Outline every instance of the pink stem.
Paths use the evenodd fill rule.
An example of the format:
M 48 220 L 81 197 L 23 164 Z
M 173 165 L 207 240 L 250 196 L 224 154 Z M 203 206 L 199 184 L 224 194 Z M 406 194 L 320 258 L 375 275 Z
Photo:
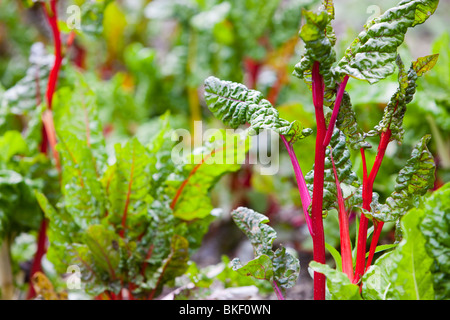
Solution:
M 297 182 L 299 192 L 301 200 L 302 206 L 309 232 L 313 236 L 314 234 L 312 226 L 311 217 L 309 216 L 308 209 L 311 203 L 311 197 L 308 189 L 306 183 L 305 179 L 292 146 L 287 142 L 285 137 L 281 134 L 281 138 L 288 152 L 293 167 Z
M 339 111 L 342 99 L 349 76 L 347 75 L 346 74 L 342 82 L 339 87 L 338 92 L 336 96 L 335 104 L 332 113 L 326 134 L 324 139 L 323 146 L 326 147 L 330 142 L 333 132 Z

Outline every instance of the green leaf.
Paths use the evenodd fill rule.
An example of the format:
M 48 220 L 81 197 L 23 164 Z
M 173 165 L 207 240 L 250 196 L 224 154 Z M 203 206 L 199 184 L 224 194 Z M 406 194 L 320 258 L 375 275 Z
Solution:
M 52 54 L 47 53 L 43 43 L 34 43 L 30 50 L 29 61 L 30 65 L 26 72 L 25 76 L 16 83 L 15 85 L 4 92 L 1 101 L 1 110 L 3 114 L 7 112 L 18 115 L 33 113 L 34 109 L 44 100 L 45 90 L 49 73 L 53 65 L 54 58 Z
M 274 276 L 278 284 L 283 288 L 290 288 L 296 285 L 299 276 L 300 268 L 300 262 L 293 254 L 289 253 L 285 247 L 281 247 L 275 251 L 273 259 L 273 268 Z
M 76 263 L 72 251 L 67 249 L 70 248 L 72 243 L 80 240 L 80 229 L 67 212 L 63 210 L 57 211 L 52 205 L 44 194 L 40 192 L 36 192 L 36 198 L 49 223 L 47 234 L 49 242 L 49 246 L 47 252 L 47 259 L 52 262 L 58 273 L 65 273 L 71 264 Z
M 66 210 L 70 213 L 74 220 L 82 229 L 86 229 L 89 225 L 98 223 L 100 218 L 105 212 L 105 192 L 99 179 L 91 150 L 88 146 L 86 141 L 78 139 L 73 133 L 62 130 L 58 135 L 58 140 L 57 149 L 61 157 L 62 167 L 62 193 L 64 197 L 64 203 Z
M 144 223 L 148 211 L 149 205 L 153 200 L 150 195 L 151 181 L 150 165 L 156 161 L 149 154 L 146 148 L 139 142 L 137 138 L 133 138 L 124 145 L 116 144 L 115 149 L 115 155 L 116 161 L 113 167 L 113 171 L 110 177 L 108 177 L 108 191 L 107 189 L 108 203 L 108 220 L 116 226 L 119 231 L 129 233 L 130 238 L 136 237 L 144 231 L 146 226 Z
M 396 58 L 398 47 L 403 43 L 405 35 L 408 29 L 424 22 L 434 13 L 440 0 L 403 0 L 395 7 L 388 10 L 380 16 L 373 19 L 364 26 L 364 31 L 361 32 L 346 51 L 344 56 L 339 62 L 336 68 L 336 72 L 342 75 L 347 74 L 355 78 L 367 81 L 372 84 L 377 82 L 385 78 L 394 72 L 394 62 Z
M 336 127 L 340 130 L 345 134 L 347 138 L 347 142 L 350 148 L 354 150 L 358 150 L 362 148 L 371 148 L 371 145 L 365 141 L 366 135 L 357 122 L 355 111 L 353 110 L 349 94 L 345 91 L 344 93 L 336 122 Z
M 315 61 L 320 62 L 320 67 L 319 71 L 323 77 L 326 88 L 335 88 L 335 78 L 332 66 L 336 60 L 336 55 L 333 48 L 335 41 L 334 33 L 332 30 L 330 23 L 334 16 L 330 15 L 332 6 L 329 1 L 326 5 L 326 11 L 321 11 L 317 14 L 303 9 L 302 14 L 305 18 L 306 22 L 302 27 L 299 34 L 305 45 L 305 51 L 301 60 L 295 67 L 293 74 L 298 77 L 305 80 L 309 85 L 311 81 L 312 68 Z
M 209 108 L 217 118 L 234 129 L 246 123 L 250 124 L 249 131 L 250 135 L 258 134 L 261 130 L 268 129 L 272 130 L 287 137 L 298 139 L 304 138 L 312 133 L 312 129 L 307 129 L 301 130 L 300 126 L 294 122 L 290 123 L 286 120 L 280 118 L 278 112 L 271 104 L 268 100 L 264 99 L 262 94 L 256 90 L 252 90 L 241 84 L 229 81 L 224 81 L 211 76 L 205 80 L 205 98 Z
M 412 62 L 409 71 L 406 71 L 400 56 L 397 56 L 396 62 L 398 66 L 399 70 L 398 78 L 399 86 L 397 90 L 391 98 L 388 104 L 385 108 L 383 117 L 379 124 L 375 126 L 375 130 L 368 133 L 368 136 L 379 135 L 388 129 L 391 130 L 392 135 L 390 140 L 396 140 L 401 143 L 404 135 L 403 120 L 407 107 L 406 107 L 413 99 L 417 86 L 416 82 L 418 77 L 422 75 L 433 67 L 437 60 L 437 55 L 432 55 L 428 56 L 422 57 L 413 62 Z
M 108 273 L 110 278 L 114 280 L 116 276 L 117 269 L 119 265 L 120 257 L 119 247 L 124 246 L 123 241 L 115 231 L 108 229 L 102 225 L 91 225 L 86 231 L 84 237 L 84 241 L 89 250 L 89 254 L 92 258 L 93 263 L 104 272 Z
M 300 264 L 299 260 L 289 253 L 282 246 L 273 253 L 272 248 L 273 242 L 276 238 L 276 233 L 274 229 L 267 224 L 270 220 L 265 216 L 248 208 L 240 207 L 230 213 L 237 226 L 245 233 L 253 247 L 255 258 L 243 266 L 238 257 L 232 260 L 232 268 L 241 274 L 247 276 L 251 276 L 257 279 L 262 279 L 270 281 L 271 283 L 275 282 L 283 288 L 290 288 L 296 284 L 300 270 Z
M 276 238 L 276 233 L 274 229 L 267 224 L 270 220 L 265 216 L 248 208 L 240 207 L 230 213 L 237 226 L 245 233 L 253 247 L 255 256 L 264 255 L 271 255 L 273 242 Z
M 5 162 L 9 162 L 14 155 L 26 155 L 28 152 L 28 148 L 26 143 L 20 132 L 15 130 L 11 130 L 4 133 L 0 138 L 0 157 L 1 161 Z
M 43 185 L 39 184 L 25 175 L 13 170 L 5 169 L 0 169 L 0 238 L 16 233 L 25 232 L 38 229 L 42 217 L 34 195 L 34 191 Z M 0 161 L 0 166 L 3 164 Z
M 365 214 L 371 216 L 376 219 L 386 222 L 398 220 L 402 216 L 417 203 L 418 199 L 433 187 L 435 175 L 435 165 L 432 154 L 427 148 L 427 144 L 431 137 L 430 135 L 425 135 L 412 151 L 410 159 L 406 163 L 404 168 L 400 170 L 396 180 L 396 184 L 394 188 L 394 192 L 387 198 L 385 204 L 379 205 L 376 198 L 371 204 L 372 212 L 363 211 Z
M 53 106 L 53 114 L 56 132 L 69 132 L 76 136 L 78 139 L 83 140 L 91 151 L 92 155 L 92 161 L 99 175 L 101 175 L 106 167 L 106 160 L 107 156 L 102 124 L 99 118 L 96 98 L 95 94 L 89 87 L 83 78 L 81 74 L 77 73 L 75 75 L 77 83 L 76 87 L 72 89 L 68 87 L 61 88 L 55 93 L 52 104 Z
M 175 234 L 171 240 L 170 253 L 159 270 L 159 275 L 156 289 L 161 288 L 164 283 L 175 278 L 184 274 L 188 267 L 189 253 L 188 249 L 189 245 L 188 241 L 183 237 Z
M 388 292 L 392 284 L 391 283 L 389 277 L 392 271 L 391 268 L 390 256 L 395 252 L 391 251 L 386 253 L 376 260 L 376 264 L 370 266 L 368 270 L 365 273 L 362 278 L 362 295 L 365 300 L 386 300 Z
M 429 256 L 425 248 L 427 240 L 420 231 L 420 226 L 424 213 L 421 209 L 414 208 L 407 213 L 401 220 L 401 226 L 404 237 L 395 251 L 389 252 L 387 258 L 381 262 L 387 265 L 388 273 L 385 277 L 389 280 L 390 285 L 386 293 L 387 299 L 406 300 L 425 300 L 434 299 L 433 278 L 431 271 L 433 263 L 433 258 Z M 379 265 L 377 260 L 376 265 Z
M 359 286 L 351 282 L 347 275 L 340 271 L 333 269 L 327 265 L 319 263 L 315 261 L 311 261 L 309 266 L 313 271 L 324 274 L 327 278 L 327 287 L 329 294 L 329 299 L 332 300 L 362 300 L 362 299 L 359 293 Z
M 431 267 L 431 271 L 433 275 L 434 288 L 436 299 L 440 299 L 444 300 L 449 298 L 450 292 L 450 236 L 448 230 L 450 230 L 450 182 L 446 184 L 431 194 L 424 202 L 423 208 L 424 214 L 423 219 L 419 226 L 425 240 L 425 247 L 429 256 L 433 258 L 434 262 Z
M 211 141 L 207 141 L 205 147 L 195 150 L 185 158 L 181 158 L 179 163 L 173 173 L 167 178 L 165 183 L 166 187 L 165 193 L 172 199 L 171 207 L 175 216 L 184 220 L 191 220 L 208 216 L 213 208 L 209 195 L 211 189 L 220 178 L 225 174 L 230 172 L 234 172 L 240 169 L 245 160 L 245 155 L 249 148 L 249 144 L 248 137 L 237 134 L 229 134 L 222 130 L 217 130 L 211 137 Z
M 412 63 L 412 67 L 416 73 L 418 77 L 422 76 L 424 73 L 432 69 L 437 62 L 439 55 L 440 54 L 432 54 L 434 55 L 430 55 L 418 58 L 415 62 Z
M 272 281 L 274 276 L 273 267 L 271 258 L 266 255 L 261 255 L 256 258 L 243 265 L 237 257 L 231 261 L 231 265 L 233 270 L 238 272 L 241 276 L 249 276 L 259 280 L 263 280 Z
M 80 8 L 81 10 L 81 31 L 86 34 L 92 36 L 98 36 L 102 35 L 103 31 L 103 24 L 104 14 L 107 7 L 113 0 L 99 0 L 95 1 L 84 1 Z
M 325 242 L 325 246 L 332 256 L 336 264 L 336 270 L 341 271 L 342 271 L 342 259 L 340 254 L 338 250 L 329 244 Z
M 378 245 L 375 250 L 374 253 L 376 253 L 384 251 L 389 250 L 398 246 L 398 244 L 394 243 L 395 244 Z M 368 257 L 369 253 L 368 251 L 366 254 L 366 258 Z

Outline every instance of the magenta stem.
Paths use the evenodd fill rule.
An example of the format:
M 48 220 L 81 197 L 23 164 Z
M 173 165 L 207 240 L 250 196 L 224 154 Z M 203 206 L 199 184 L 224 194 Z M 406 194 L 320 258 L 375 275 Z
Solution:
M 342 99 L 349 77 L 350 76 L 346 75 L 345 76 L 342 82 L 339 87 L 338 92 L 336 96 L 335 104 L 332 113 L 326 134 L 324 139 L 323 146 L 327 147 L 330 142 L 333 132 L 339 111 Z
M 306 183 L 305 179 L 292 146 L 289 143 L 283 135 L 280 136 L 288 152 L 294 171 L 297 183 L 306 222 L 311 236 L 315 235 L 314 234 L 312 226 L 311 218 L 309 215 L 308 209 L 311 203 L 311 197 L 308 189 Z

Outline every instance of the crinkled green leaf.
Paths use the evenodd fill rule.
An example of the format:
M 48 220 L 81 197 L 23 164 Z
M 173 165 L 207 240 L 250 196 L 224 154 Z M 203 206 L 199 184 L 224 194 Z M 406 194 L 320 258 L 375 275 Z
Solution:
M 368 133 L 370 135 L 380 134 L 390 128 L 392 135 L 391 140 L 395 140 L 402 142 L 404 133 L 403 124 L 403 119 L 406 109 L 407 104 L 411 102 L 415 93 L 417 85 L 416 82 L 417 78 L 433 67 L 437 60 L 437 55 L 431 55 L 420 58 L 411 64 L 409 71 L 406 71 L 400 56 L 397 56 L 396 62 L 398 66 L 399 70 L 398 78 L 399 86 L 397 90 L 391 98 L 384 111 L 383 117 L 379 124 L 375 128 L 375 130 Z
M 210 77 L 205 80 L 205 98 L 209 108 L 217 118 L 225 124 L 235 128 L 246 123 L 250 124 L 249 131 L 250 135 L 257 134 L 262 130 L 269 129 L 281 134 L 296 139 L 304 138 L 312 133 L 312 129 L 302 129 L 286 120 L 280 118 L 277 110 L 272 106 L 268 100 L 264 99 L 262 94 L 258 91 L 249 89 L 242 84 L 228 81 L 224 81 L 214 77 Z
M 255 258 L 243 266 L 238 257 L 232 260 L 232 269 L 238 271 L 241 275 L 251 276 L 257 279 L 263 279 L 271 282 L 275 282 L 283 288 L 289 288 L 296 284 L 300 270 L 300 264 L 299 260 L 289 253 L 282 246 L 273 253 L 272 247 L 273 243 L 276 238 L 276 233 L 274 229 L 267 224 L 270 220 L 265 216 L 248 208 L 240 207 L 230 213 L 237 226 L 245 233 L 253 247 Z
M 328 295 L 327 299 L 332 300 L 362 300 L 361 296 L 359 292 L 359 285 L 353 284 L 346 274 L 340 271 L 333 269 L 327 265 L 319 263 L 315 261 L 311 261 L 309 266 L 313 271 L 324 274 L 327 278 L 327 283 Z
M 232 211 L 231 215 L 237 226 L 246 234 L 254 249 L 255 256 L 264 255 L 271 255 L 273 242 L 276 238 L 276 233 L 274 229 L 267 224 L 270 220 L 265 216 L 248 208 L 240 207 Z
M 354 150 L 358 150 L 362 148 L 371 148 L 371 145 L 365 141 L 366 135 L 357 122 L 355 113 L 352 106 L 349 94 L 346 92 L 344 92 L 336 122 L 336 127 L 340 129 L 346 136 L 348 145 Z
M 427 191 L 433 187 L 435 175 L 435 165 L 433 156 L 427 147 L 427 143 L 431 139 L 431 135 L 425 135 L 412 151 L 410 159 L 406 162 L 405 167 L 401 169 L 397 177 L 393 193 L 386 200 L 385 204 L 379 205 L 376 200 L 371 203 L 372 212 L 363 211 L 374 218 L 385 222 L 397 220 L 416 204 L 420 196 L 424 195 Z
M 273 268 L 274 276 L 278 284 L 283 288 L 290 288 L 296 285 L 299 276 L 300 268 L 300 263 L 298 259 L 293 255 L 287 251 L 286 247 L 281 247 L 275 251 L 273 259 Z
M 424 216 L 422 221 L 419 226 L 425 240 L 425 247 L 428 254 L 434 261 L 431 271 L 433 275 L 434 288 L 436 299 L 448 299 L 450 292 L 450 236 L 449 232 L 450 228 L 450 182 L 446 184 L 431 194 L 424 202 L 423 206 Z
M 336 68 L 336 72 L 343 75 L 346 74 L 358 79 L 365 80 L 372 84 L 377 82 L 385 78 L 394 72 L 394 64 L 397 54 L 397 49 L 403 42 L 407 29 L 419 24 L 423 23 L 433 14 L 437 7 L 439 0 L 403 0 L 395 7 L 388 10 L 380 16 L 373 19 L 364 26 L 364 31 L 361 32 L 346 51 L 344 56 L 339 62 Z
M 333 48 L 335 40 L 332 30 L 330 22 L 333 18 L 329 13 L 330 5 L 328 2 L 327 7 L 327 11 L 321 11 L 317 14 L 304 10 L 303 11 L 303 16 L 307 19 L 300 32 L 300 38 L 304 41 L 305 51 L 301 60 L 295 67 L 293 74 L 309 83 L 310 83 L 311 79 L 312 68 L 315 61 L 320 62 L 320 72 L 323 77 L 326 87 L 335 88 L 335 79 L 332 66 L 336 60 L 336 56 Z

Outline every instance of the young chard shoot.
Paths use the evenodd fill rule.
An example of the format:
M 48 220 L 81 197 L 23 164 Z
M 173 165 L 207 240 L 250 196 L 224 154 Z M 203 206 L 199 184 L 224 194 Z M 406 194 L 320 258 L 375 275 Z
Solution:
M 367 23 L 363 30 L 351 44 L 339 62 L 336 58 L 334 48 L 336 37 L 331 23 L 335 18 L 333 0 L 324 0 L 318 13 L 303 10 L 302 14 L 305 20 L 299 34 L 304 44 L 304 53 L 293 74 L 304 81 L 311 91 L 316 120 L 315 151 L 314 167 L 307 175 L 303 175 L 292 147 L 293 143 L 311 134 L 311 129 L 302 129 L 297 122 L 290 123 L 280 118 L 276 109 L 257 91 L 248 89 L 241 84 L 224 81 L 211 77 L 205 80 L 205 98 L 209 108 L 217 118 L 234 128 L 247 123 L 250 135 L 257 133 L 262 129 L 269 129 L 279 133 L 292 162 L 306 220 L 313 241 L 314 261 L 311 266 L 314 271 L 314 298 L 319 300 L 326 299 L 326 274 L 328 278 L 328 289 L 334 297 L 339 298 L 339 292 L 346 292 L 345 298 L 360 298 L 361 279 L 371 265 L 384 222 L 389 221 L 398 221 L 433 185 L 435 165 L 431 154 L 426 147 L 430 137 L 426 135 L 414 149 L 410 159 L 399 173 L 394 193 L 382 204 L 378 204 L 378 194 L 373 192 L 375 179 L 380 168 L 389 143 L 394 140 L 401 144 L 404 132 L 402 124 L 407 104 L 412 101 L 415 92 L 417 79 L 433 67 L 437 60 L 438 54 L 419 58 L 406 70 L 397 52 L 404 39 L 408 29 L 425 22 L 436 10 L 439 0 L 404 0 L 394 7 Z M 394 73 L 396 64 L 398 68 L 398 88 L 385 108 L 383 118 L 373 131 L 366 133 L 358 126 L 356 115 L 352 109 L 349 94 L 344 90 L 350 78 L 361 80 L 374 84 Z M 330 209 L 338 209 L 343 273 L 325 266 L 325 242 L 322 216 Z M 358 207 L 362 212 L 359 224 L 355 266 L 352 257 L 348 213 Z M 365 158 L 365 150 L 372 146 L 365 138 L 380 136 L 377 154 L 373 167 L 369 170 Z M 360 150 L 364 170 L 362 180 L 353 172 L 349 149 Z M 366 256 L 368 228 L 370 219 L 375 227 L 367 261 Z M 352 193 L 344 199 L 342 189 L 344 185 Z

